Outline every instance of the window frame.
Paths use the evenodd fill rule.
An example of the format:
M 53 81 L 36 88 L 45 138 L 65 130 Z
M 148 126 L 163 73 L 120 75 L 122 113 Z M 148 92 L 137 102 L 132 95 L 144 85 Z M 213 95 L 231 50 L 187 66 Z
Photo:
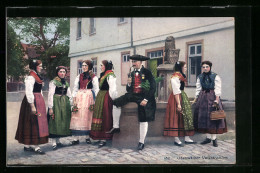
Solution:
M 127 84 L 128 83 L 123 83 L 122 81 L 123 75 L 124 73 L 122 72 L 126 70 L 123 70 L 122 65 L 124 63 L 130 63 L 130 67 L 131 66 L 131 62 L 130 59 L 127 61 L 122 60 L 124 59 L 124 55 L 129 55 L 129 58 L 131 56 L 130 51 L 124 51 L 126 52 L 121 52 L 121 58 L 120 56 L 121 62 L 121 67 L 120 65 L 121 69 L 121 86 L 126 86 Z M 128 68 L 127 71 L 129 71 Z
M 89 33 L 90 37 L 91 35 L 95 35 L 96 33 L 96 19 L 95 18 L 90 18 L 89 23 Z M 91 20 L 93 19 L 93 32 L 92 29 L 92 21 Z
M 96 61 L 96 65 L 93 64 L 93 68 L 92 69 L 93 73 L 97 76 L 97 57 L 94 57 L 90 59 L 94 62 L 95 61 Z M 96 71 L 94 73 L 93 69 L 96 68 Z
M 189 60 L 190 57 L 196 57 L 200 56 L 201 58 L 201 62 L 203 61 L 204 57 L 204 40 L 202 39 L 203 40 L 198 40 L 186 42 L 186 56 L 185 61 L 188 67 L 187 70 L 186 74 L 187 72 L 188 76 L 187 74 L 188 78 L 189 79 L 185 82 L 185 86 L 190 87 L 196 87 L 196 80 L 195 83 L 191 83 L 190 80 L 191 65 L 190 64 L 191 62 Z M 195 48 L 195 54 L 191 54 L 190 56 L 190 52 L 189 50 L 190 46 L 193 46 L 191 45 L 196 45 Z M 201 46 L 201 50 L 200 54 L 196 54 L 197 50 L 197 46 L 199 45 Z M 199 65 L 200 67 L 200 64 Z
M 76 40 L 78 40 L 82 38 L 82 18 L 77 18 L 77 25 L 76 36 Z M 79 34 L 79 21 L 80 23 L 80 37 Z
M 118 25 L 126 24 L 128 21 L 126 20 L 128 19 L 124 17 L 120 17 L 119 19 L 118 17 Z M 123 18 L 124 18 L 124 21 L 121 22 L 120 19 Z

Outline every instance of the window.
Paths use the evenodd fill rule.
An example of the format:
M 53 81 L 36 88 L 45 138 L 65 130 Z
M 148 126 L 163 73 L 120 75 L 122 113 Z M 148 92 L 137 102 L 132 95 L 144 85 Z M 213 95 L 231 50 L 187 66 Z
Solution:
M 97 75 L 97 58 L 92 58 L 93 68 L 92 70 L 95 75 Z
M 83 19 L 79 18 L 77 20 L 77 39 L 80 39 L 81 37 L 81 28 L 82 20 Z
M 122 17 L 118 19 L 118 24 L 120 24 L 127 23 L 127 22 L 126 18 Z
M 129 70 L 131 66 L 130 60 L 129 59 L 130 55 L 130 51 L 126 52 L 122 52 L 121 55 L 121 85 L 126 85 L 127 83 L 127 81 Z
M 123 59 L 122 58 L 123 62 L 129 62 L 129 60 L 130 54 L 126 54 L 122 55 Z
M 151 58 L 151 59 L 158 58 L 162 58 L 163 56 L 163 50 L 160 50 L 156 51 L 148 52 L 147 56 Z
M 95 23 L 95 18 L 90 18 L 90 27 L 89 34 L 91 35 L 96 33 L 96 25 L 95 27 L 96 23 L 95 25 L 96 21 Z
M 188 85 L 193 86 L 197 85 L 196 84 L 196 81 L 197 77 L 201 72 L 201 67 L 200 67 L 202 56 L 202 44 L 200 43 L 196 44 L 192 44 L 188 45 Z
M 82 73 L 82 60 L 78 60 L 78 72 L 77 70 L 78 74 L 77 72 L 78 75 Z

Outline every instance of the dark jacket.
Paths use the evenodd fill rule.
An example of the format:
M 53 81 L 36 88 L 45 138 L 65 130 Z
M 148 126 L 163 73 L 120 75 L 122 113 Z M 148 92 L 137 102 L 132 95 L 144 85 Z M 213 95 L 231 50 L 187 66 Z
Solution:
M 139 93 L 145 97 L 143 98 L 148 100 L 146 107 L 145 105 L 145 109 L 146 117 L 147 121 L 153 121 L 155 117 L 156 105 L 155 97 L 156 87 L 156 83 L 154 78 L 150 70 L 146 69 L 147 68 L 142 67 L 140 71 L 141 81 L 144 82 L 147 80 L 148 80 L 150 84 L 150 88 L 149 91 L 147 91 L 143 89 L 143 93 Z M 128 86 L 127 84 L 126 88 L 127 92 L 131 93 L 133 92 L 133 88 L 135 79 L 135 72 L 134 70 L 131 74 L 132 80 L 131 86 Z

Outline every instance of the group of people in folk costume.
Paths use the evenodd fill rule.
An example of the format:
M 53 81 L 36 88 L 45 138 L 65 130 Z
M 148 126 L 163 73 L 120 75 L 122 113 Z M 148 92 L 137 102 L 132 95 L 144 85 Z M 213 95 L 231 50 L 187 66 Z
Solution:
M 89 59 L 82 62 L 82 73 L 76 77 L 72 93 L 69 84 L 66 80 L 67 68 L 59 65 L 56 69 L 56 77 L 49 82 L 48 105 L 48 111 L 46 112 L 45 102 L 43 98 L 42 91 L 43 79 L 40 74 L 42 69 L 42 62 L 39 60 L 32 60 L 29 65 L 30 71 L 29 75 L 25 79 L 25 96 L 21 105 L 18 125 L 15 138 L 20 143 L 24 144 L 24 151 L 32 151 L 38 154 L 45 154 L 38 145 L 48 143 L 50 137 L 52 144 L 52 149 L 55 150 L 65 145 L 60 142 L 61 137 L 73 136 L 70 145 L 76 145 L 80 143 L 80 136 L 84 136 L 86 144 L 90 144 L 97 141 L 99 149 L 106 145 L 107 140 L 112 140 L 114 133 L 120 133 L 119 123 L 121 112 L 121 107 L 130 102 L 135 102 L 138 106 L 138 114 L 140 138 L 137 147 L 138 150 L 143 150 L 146 136 L 148 129 L 148 122 L 155 121 L 156 103 L 155 99 L 156 83 L 154 77 L 149 69 L 145 68 L 142 64 L 143 61 L 149 60 L 149 58 L 141 55 L 134 55 L 130 57 L 134 69 L 129 76 L 126 87 L 127 93 L 119 97 L 118 96 L 116 84 L 116 76 L 113 71 L 113 65 L 111 61 L 103 60 L 100 66 L 101 71 L 99 79 L 92 71 L 93 65 Z M 209 117 L 212 110 L 213 104 L 218 104 L 221 110 L 223 107 L 220 99 L 221 91 L 221 80 L 218 74 L 211 71 L 212 65 L 211 61 L 205 61 L 201 62 L 202 72 L 197 78 L 196 89 L 196 96 L 193 102 L 195 105 L 194 115 L 192 115 L 191 106 L 188 97 L 184 91 L 185 83 L 187 79 L 186 73 L 187 67 L 186 63 L 182 61 L 177 61 L 173 70 L 173 74 L 170 80 L 170 85 L 171 93 L 169 97 L 166 112 L 163 132 L 164 136 L 174 136 L 174 145 L 181 146 L 185 146 L 178 137 L 184 137 L 185 144 L 197 144 L 189 137 L 194 135 L 195 131 L 206 134 L 206 139 L 200 143 L 204 145 L 213 141 L 213 146 L 218 147 L 216 134 L 221 134 L 227 132 L 226 119 L 212 121 Z M 149 84 L 149 88 L 145 89 L 140 85 L 148 80 Z

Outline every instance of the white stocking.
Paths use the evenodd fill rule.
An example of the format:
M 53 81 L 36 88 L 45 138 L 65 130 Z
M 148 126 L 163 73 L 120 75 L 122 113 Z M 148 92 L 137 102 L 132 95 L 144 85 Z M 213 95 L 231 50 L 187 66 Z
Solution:
M 140 122 L 140 138 L 139 142 L 144 144 L 144 142 L 148 129 L 148 122 Z
M 115 106 L 113 106 L 113 128 L 119 128 L 119 124 L 121 112 L 121 108 L 119 106 L 118 108 Z
M 213 141 L 214 140 L 216 139 L 216 134 L 212 134 L 211 136 Z
M 210 134 L 206 134 L 206 137 L 209 139 L 211 139 L 211 135 Z
M 193 140 L 191 140 L 189 136 L 185 136 L 185 141 L 189 142 L 193 142 Z
M 174 137 L 174 141 L 179 144 L 183 143 L 179 140 L 179 137 Z

